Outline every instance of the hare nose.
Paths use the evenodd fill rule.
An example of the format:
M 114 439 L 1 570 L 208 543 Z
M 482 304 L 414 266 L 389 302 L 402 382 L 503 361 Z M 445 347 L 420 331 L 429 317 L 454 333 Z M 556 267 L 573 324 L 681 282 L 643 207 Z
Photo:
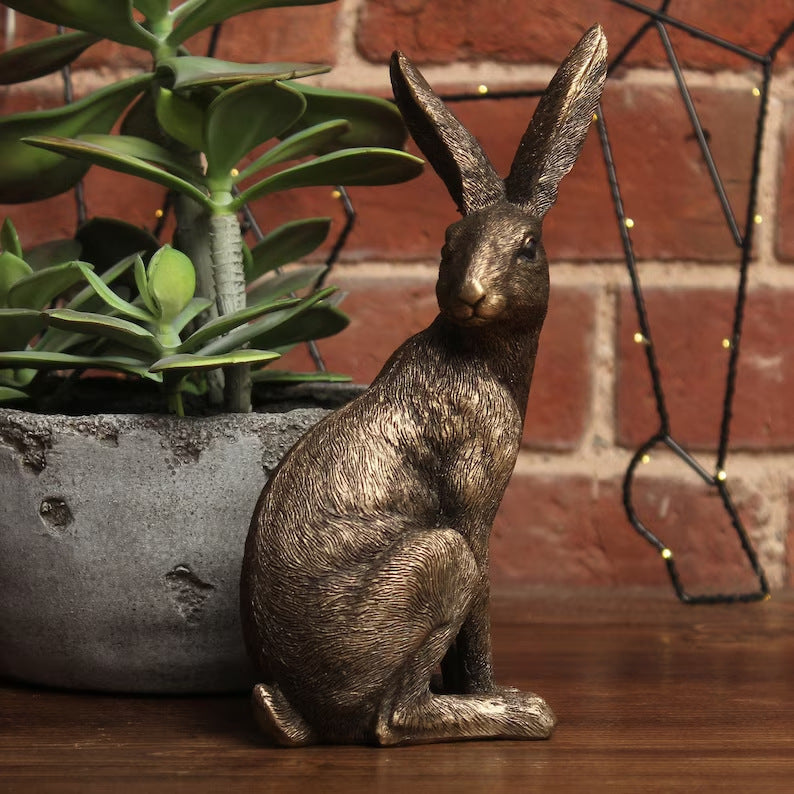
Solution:
M 473 307 L 485 296 L 485 290 L 480 281 L 476 278 L 471 278 L 464 282 L 458 293 L 458 299 Z

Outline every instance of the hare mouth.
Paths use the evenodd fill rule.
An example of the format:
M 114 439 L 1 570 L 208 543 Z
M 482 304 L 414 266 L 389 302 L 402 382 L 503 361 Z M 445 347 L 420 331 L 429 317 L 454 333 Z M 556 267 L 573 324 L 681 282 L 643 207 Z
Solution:
M 502 312 L 501 309 L 480 304 L 474 306 L 464 303 L 459 303 L 446 309 L 445 314 L 456 323 L 462 326 L 480 326 L 489 323 L 498 318 Z

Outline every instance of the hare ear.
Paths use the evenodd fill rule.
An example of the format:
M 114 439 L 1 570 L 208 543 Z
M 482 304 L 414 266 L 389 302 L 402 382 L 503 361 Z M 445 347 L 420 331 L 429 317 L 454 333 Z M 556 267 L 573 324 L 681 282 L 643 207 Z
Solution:
M 403 53 L 395 50 L 391 59 L 390 72 L 395 99 L 412 137 L 446 186 L 461 213 L 465 215 L 494 203 L 505 196 L 504 185 L 477 141 L 436 95 L 418 70 Z
M 505 183 L 508 200 L 538 217 L 543 217 L 556 200 L 559 183 L 570 170 L 578 157 L 601 95 L 606 75 L 607 41 L 600 25 L 594 25 L 580 40 L 560 66 L 541 99 L 529 126 L 522 139 Z

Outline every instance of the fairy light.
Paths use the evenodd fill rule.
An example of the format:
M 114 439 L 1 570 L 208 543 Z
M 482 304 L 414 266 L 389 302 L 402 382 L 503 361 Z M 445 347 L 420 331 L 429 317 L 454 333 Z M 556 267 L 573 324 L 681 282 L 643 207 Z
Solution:
M 333 199 L 337 200 L 341 199 L 342 195 L 340 191 L 336 189 L 332 191 L 331 196 Z
M 236 168 L 232 168 L 230 171 L 231 178 L 232 177 L 237 177 L 239 174 L 239 170 Z
M 648 342 L 647 338 L 639 331 L 634 333 L 633 337 L 633 341 L 638 344 L 647 344 Z
M 477 90 L 478 94 L 483 95 L 484 95 L 488 94 L 489 90 L 488 86 L 484 84 L 480 84 L 477 88 Z
M 642 464 L 646 464 L 650 463 L 651 459 L 650 454 L 646 453 L 642 455 L 641 460 Z
M 719 470 L 717 473 L 716 477 L 718 481 L 723 482 L 727 481 L 727 474 L 725 470 Z
M 635 225 L 635 221 L 631 218 L 626 218 L 624 222 L 625 227 L 628 229 L 632 229 Z
M 673 553 L 669 548 L 665 547 L 660 552 L 663 559 L 668 560 L 672 559 L 673 555 Z
M 161 219 L 164 215 L 164 211 L 162 208 L 158 208 L 155 212 L 154 214 L 157 219 Z
M 753 220 L 755 224 L 759 225 L 763 223 L 763 219 L 762 215 L 759 214 L 755 214 Z
M 752 88 L 752 95 L 755 97 L 760 97 L 761 95 L 761 91 L 757 86 Z
M 731 340 L 727 338 L 723 338 L 721 343 L 723 348 L 726 349 L 730 349 L 732 346 Z

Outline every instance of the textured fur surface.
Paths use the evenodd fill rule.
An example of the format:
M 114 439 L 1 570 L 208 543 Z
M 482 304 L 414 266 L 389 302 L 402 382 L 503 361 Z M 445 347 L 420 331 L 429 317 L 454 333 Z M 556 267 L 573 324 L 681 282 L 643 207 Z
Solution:
M 550 735 L 555 718 L 541 697 L 495 686 L 492 673 L 488 609 L 488 543 L 491 526 L 516 461 L 540 332 L 548 303 L 548 268 L 541 240 L 541 219 L 553 201 L 558 183 L 578 156 L 605 77 L 606 41 L 597 25 L 585 35 L 555 76 L 521 144 L 506 189 L 475 140 L 446 109 L 407 58 L 396 53 L 391 64 L 395 95 L 415 140 L 446 183 L 464 217 L 450 227 L 442 250 L 437 291 L 440 313 L 434 323 L 398 348 L 366 393 L 317 424 L 287 455 L 260 496 L 247 541 L 240 588 L 246 642 L 263 676 L 252 697 L 260 725 L 276 744 L 295 746 L 319 742 L 395 744 L 491 737 L 540 738 Z M 440 664 L 441 682 L 431 687 L 431 677 Z M 524 174 L 529 162 L 542 171 Z

